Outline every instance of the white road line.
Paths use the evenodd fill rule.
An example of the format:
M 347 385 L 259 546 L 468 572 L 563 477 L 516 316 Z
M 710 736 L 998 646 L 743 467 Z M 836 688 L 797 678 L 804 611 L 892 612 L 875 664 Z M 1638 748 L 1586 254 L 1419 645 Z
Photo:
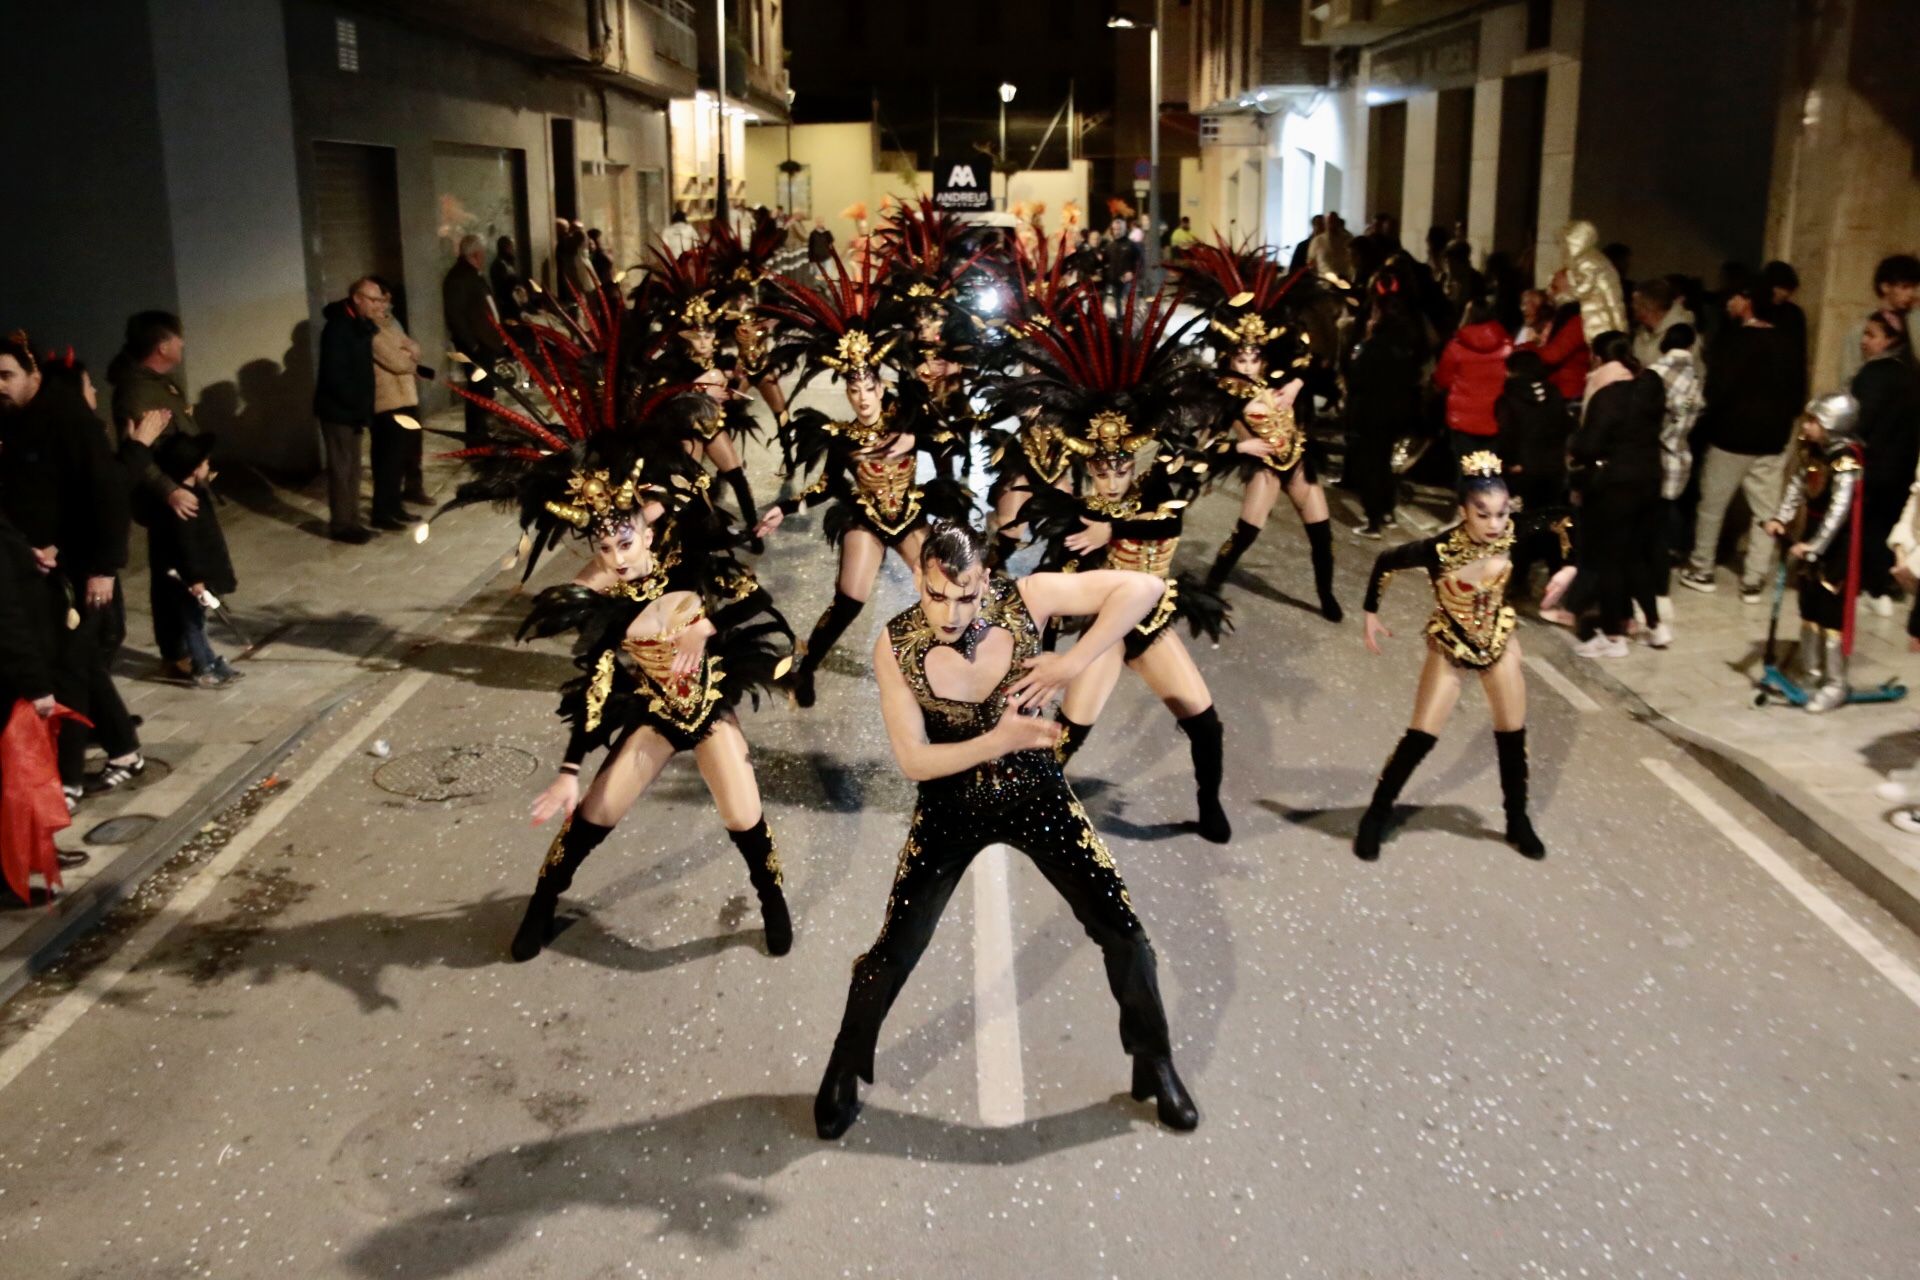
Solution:
M 0 1089 L 4 1089 L 135 968 L 176 927 L 193 913 L 216 886 L 258 843 L 277 828 L 364 743 L 371 732 L 401 708 L 430 678 L 430 672 L 411 672 L 397 686 L 320 755 L 276 797 L 266 803 L 242 831 L 192 877 L 157 914 L 131 936 L 112 958 L 85 976 L 79 984 L 48 1011 L 32 1029 L 0 1055 Z
M 1879 941 L 1823 891 L 1802 876 L 1790 864 L 1701 789 L 1666 762 L 1644 757 L 1641 763 L 1686 801 L 1888 980 L 1914 1003 L 1920 1007 L 1920 975 Z
M 1532 653 L 1523 653 L 1523 663 L 1581 713 L 1589 713 L 1601 710 L 1601 705 L 1582 690 L 1552 664 Z
M 1007 846 L 994 844 L 983 851 L 971 867 L 974 899 L 974 984 L 976 1071 L 979 1112 L 983 1124 L 1012 1127 L 1025 1121 L 1023 1069 L 1018 1014 L 1018 995 L 1014 972 Z

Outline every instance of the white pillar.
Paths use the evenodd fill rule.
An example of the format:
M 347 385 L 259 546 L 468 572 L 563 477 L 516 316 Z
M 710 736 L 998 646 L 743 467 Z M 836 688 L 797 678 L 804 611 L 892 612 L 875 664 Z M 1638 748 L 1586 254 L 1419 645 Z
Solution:
M 1482 261 L 1492 248 L 1495 235 L 1500 149 L 1503 79 L 1480 79 L 1475 88 L 1472 128 L 1467 226 L 1468 238 Z
M 1436 91 L 1420 91 L 1408 97 L 1401 222 L 1402 242 L 1418 253 L 1424 253 L 1424 237 L 1433 217 L 1439 98 Z
M 1568 60 L 1549 67 L 1542 149 L 1536 249 L 1536 284 L 1543 287 L 1560 266 L 1565 253 L 1560 244 L 1560 231 L 1576 215 L 1571 208 L 1580 83 L 1580 63 Z

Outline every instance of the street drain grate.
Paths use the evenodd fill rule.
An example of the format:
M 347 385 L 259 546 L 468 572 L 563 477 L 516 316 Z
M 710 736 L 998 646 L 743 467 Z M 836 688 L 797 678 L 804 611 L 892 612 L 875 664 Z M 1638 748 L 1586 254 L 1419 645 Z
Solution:
M 422 750 L 399 756 L 378 767 L 373 776 L 374 783 L 387 792 L 422 800 L 438 801 L 486 794 L 502 786 L 523 782 L 536 771 L 538 760 L 532 753 L 513 747 L 494 744 L 473 744 Z
M 132 844 L 145 835 L 158 821 L 157 816 L 142 814 L 126 814 L 107 819 L 97 824 L 83 835 L 83 842 L 90 845 L 123 845 Z

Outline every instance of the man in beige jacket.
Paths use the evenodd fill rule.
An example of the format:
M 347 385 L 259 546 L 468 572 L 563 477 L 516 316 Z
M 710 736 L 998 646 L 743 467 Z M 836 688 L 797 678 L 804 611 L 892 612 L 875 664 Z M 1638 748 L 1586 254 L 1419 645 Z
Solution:
M 430 504 L 422 479 L 423 436 L 417 425 L 419 399 L 416 373 L 422 349 L 407 333 L 393 314 L 391 291 L 383 286 L 384 300 L 375 319 L 379 327 L 372 341 L 374 368 L 374 409 L 370 445 L 373 486 L 372 521 L 373 527 L 392 531 L 409 527 L 412 521 L 402 501 Z M 411 428 L 400 425 L 399 416 L 417 423 Z

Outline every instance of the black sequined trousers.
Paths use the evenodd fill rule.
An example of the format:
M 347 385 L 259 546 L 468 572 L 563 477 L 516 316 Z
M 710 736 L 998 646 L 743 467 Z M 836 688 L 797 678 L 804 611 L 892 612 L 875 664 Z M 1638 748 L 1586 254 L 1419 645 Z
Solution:
M 834 1058 L 872 1083 L 874 1048 L 885 1017 L 931 939 L 945 906 L 976 854 L 989 845 L 1006 844 L 1026 854 L 1067 903 L 1082 926 L 1102 950 L 1110 987 L 1120 1008 L 1120 1040 L 1126 1053 L 1151 1058 L 1170 1056 L 1169 1032 L 1158 986 L 1156 957 L 1112 858 L 1049 752 L 1024 752 L 958 776 L 923 784 L 898 866 L 879 939 L 855 963 L 846 1009 L 834 1048 Z

